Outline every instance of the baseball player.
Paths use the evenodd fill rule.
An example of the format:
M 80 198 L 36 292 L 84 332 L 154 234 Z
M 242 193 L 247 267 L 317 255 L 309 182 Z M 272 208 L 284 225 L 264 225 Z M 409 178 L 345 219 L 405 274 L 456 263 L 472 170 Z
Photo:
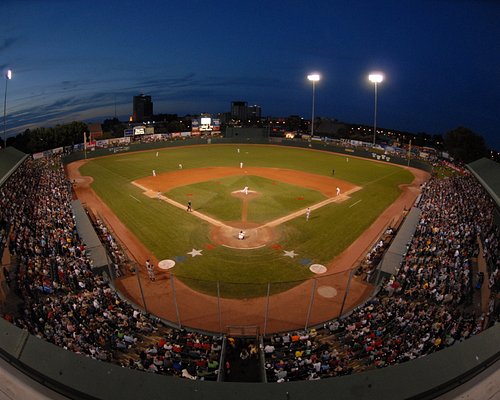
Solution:
M 338 186 L 336 189 L 336 195 L 338 196 L 340 194 L 341 190 Z
M 149 259 L 147 260 L 146 261 L 146 266 L 149 278 L 151 281 L 155 281 L 155 274 L 153 265 L 151 264 Z
M 188 212 L 192 212 L 193 210 L 192 211 L 192 206 L 191 201 L 188 201 L 187 206 L 187 210 Z
M 311 211 L 309 207 L 306 209 L 306 220 L 308 221 L 310 217 L 310 213 Z

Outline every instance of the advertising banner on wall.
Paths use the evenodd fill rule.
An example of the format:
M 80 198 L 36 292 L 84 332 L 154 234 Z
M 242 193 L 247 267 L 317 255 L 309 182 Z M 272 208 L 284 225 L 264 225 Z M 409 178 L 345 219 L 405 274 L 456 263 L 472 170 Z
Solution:
M 105 139 L 106 140 L 100 140 L 96 141 L 96 146 L 99 148 L 107 148 L 108 146 L 109 140 Z
M 191 130 L 193 134 L 199 134 L 200 129 L 199 120 L 197 119 L 192 119 L 191 124 Z
M 220 123 L 220 119 L 212 119 L 212 131 L 215 132 L 219 132 L 221 130 Z

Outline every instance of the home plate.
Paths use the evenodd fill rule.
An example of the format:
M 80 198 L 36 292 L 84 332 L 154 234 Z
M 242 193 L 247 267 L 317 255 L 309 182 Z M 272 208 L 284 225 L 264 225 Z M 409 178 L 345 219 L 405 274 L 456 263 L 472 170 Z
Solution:
M 167 270 L 173 268 L 175 265 L 175 261 L 170 259 L 164 259 L 166 260 L 161 260 L 158 264 L 158 268 L 162 269 L 163 270 Z
M 332 298 L 338 295 L 337 291 L 334 287 L 328 286 L 320 286 L 317 290 L 319 295 L 320 295 L 325 298 Z
M 309 268 L 313 273 L 318 274 L 322 274 L 326 272 L 327 270 L 327 269 L 324 265 L 318 264 L 312 264 Z

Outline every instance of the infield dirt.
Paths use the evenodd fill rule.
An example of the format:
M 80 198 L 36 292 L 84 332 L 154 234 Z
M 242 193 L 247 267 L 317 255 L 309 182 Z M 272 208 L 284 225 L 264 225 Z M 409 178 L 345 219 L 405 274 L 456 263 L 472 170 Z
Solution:
M 176 187 L 243 174 L 263 177 L 276 182 L 282 182 L 315 190 L 322 193 L 327 199 L 310 207 L 311 211 L 333 202 L 340 202 L 346 200 L 347 196 L 360 188 L 348 182 L 333 178 L 294 170 L 274 168 L 247 167 L 243 168 L 210 167 L 164 173 L 156 176 L 149 176 L 132 182 L 142 188 L 149 197 L 157 197 L 158 192 L 167 192 Z M 232 248 L 249 249 L 261 247 L 278 239 L 275 227 L 289 220 L 304 214 L 306 209 L 300 210 L 264 224 L 257 224 L 247 220 L 247 211 L 248 203 L 260 193 L 252 192 L 245 195 L 242 191 L 232 192 L 232 196 L 242 199 L 243 204 L 241 219 L 236 221 L 217 221 L 197 211 L 194 205 L 194 215 L 212 224 L 211 237 L 214 244 Z M 184 204 L 178 203 L 164 196 L 160 196 L 160 198 L 180 208 L 185 208 Z M 245 229 L 245 240 L 238 240 L 238 231 Z M 338 186 L 341 190 L 341 195 L 335 194 Z

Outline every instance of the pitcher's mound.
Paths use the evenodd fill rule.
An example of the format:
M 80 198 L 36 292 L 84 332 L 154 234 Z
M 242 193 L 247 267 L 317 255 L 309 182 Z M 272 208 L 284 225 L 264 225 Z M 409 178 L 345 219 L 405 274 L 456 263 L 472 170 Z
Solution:
M 260 193 L 256 191 L 248 190 L 246 194 L 245 193 L 245 192 L 241 190 L 237 190 L 237 191 L 230 192 L 233 197 L 239 198 L 243 200 L 248 199 L 253 199 L 261 195 L 260 194 Z

